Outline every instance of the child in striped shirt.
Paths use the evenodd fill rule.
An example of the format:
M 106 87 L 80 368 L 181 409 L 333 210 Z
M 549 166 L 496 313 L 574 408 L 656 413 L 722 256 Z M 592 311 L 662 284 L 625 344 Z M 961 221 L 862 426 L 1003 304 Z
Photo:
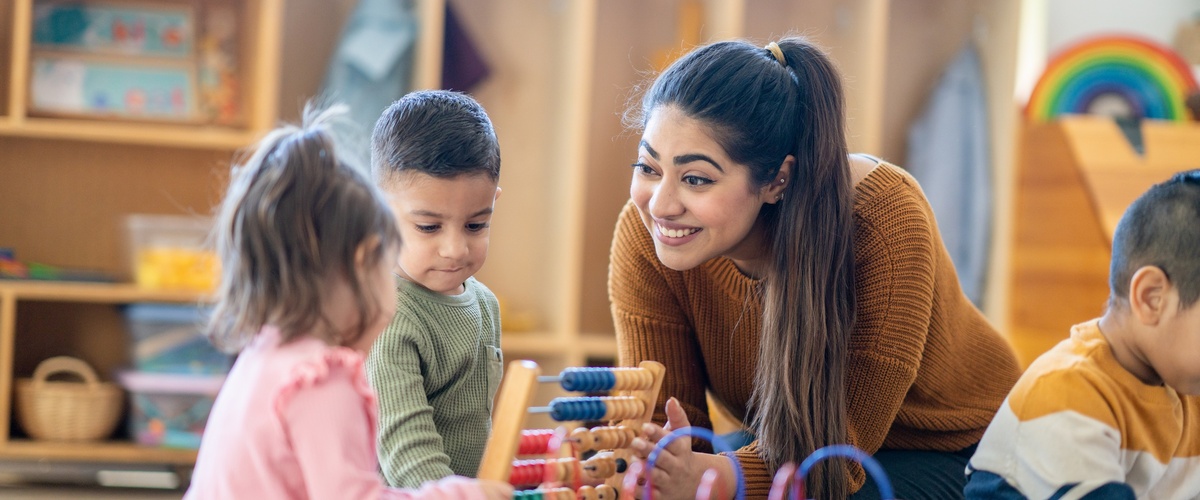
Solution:
M 1200 293 L 1200 169 L 1181 173 L 1147 191 L 1126 210 L 1115 231 L 1112 251 L 1109 306 L 1102 317 L 1072 327 L 1070 337 L 1037 359 L 1022 376 L 990 425 L 967 468 L 966 498 L 1082 498 L 1087 499 L 1200 498 Z

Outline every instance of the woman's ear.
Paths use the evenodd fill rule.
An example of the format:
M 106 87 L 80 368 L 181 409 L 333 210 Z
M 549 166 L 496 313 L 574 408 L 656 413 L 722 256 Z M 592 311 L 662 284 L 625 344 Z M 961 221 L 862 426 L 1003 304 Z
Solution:
M 791 178 L 791 171 L 795 165 L 795 157 L 792 155 L 787 155 L 783 161 L 775 177 L 768 185 L 763 188 L 761 195 L 763 203 L 773 204 L 779 202 L 787 191 L 787 184 Z
M 1156 326 L 1171 305 L 1173 287 L 1169 279 L 1163 270 L 1156 266 L 1143 266 L 1136 271 L 1130 281 L 1129 294 L 1130 309 L 1137 321 L 1147 326 Z

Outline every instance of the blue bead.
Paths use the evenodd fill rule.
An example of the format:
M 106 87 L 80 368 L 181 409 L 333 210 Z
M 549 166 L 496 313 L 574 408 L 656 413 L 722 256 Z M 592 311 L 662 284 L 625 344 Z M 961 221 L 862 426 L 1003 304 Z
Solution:
M 616 379 L 615 374 L 610 368 L 578 367 L 576 368 L 568 368 L 563 371 L 561 384 L 564 390 L 576 392 L 610 391 L 616 386 Z

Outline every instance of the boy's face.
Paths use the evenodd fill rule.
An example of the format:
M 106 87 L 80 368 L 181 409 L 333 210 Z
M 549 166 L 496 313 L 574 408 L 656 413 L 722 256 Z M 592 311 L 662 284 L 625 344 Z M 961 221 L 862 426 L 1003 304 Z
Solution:
M 404 172 L 384 187 L 399 224 L 402 240 L 396 272 L 403 277 L 435 292 L 450 295 L 462 293 L 464 280 L 473 275 L 482 267 L 487 255 L 489 240 L 490 222 L 495 202 L 501 191 L 496 182 L 485 174 L 469 174 L 447 179 L 416 172 Z

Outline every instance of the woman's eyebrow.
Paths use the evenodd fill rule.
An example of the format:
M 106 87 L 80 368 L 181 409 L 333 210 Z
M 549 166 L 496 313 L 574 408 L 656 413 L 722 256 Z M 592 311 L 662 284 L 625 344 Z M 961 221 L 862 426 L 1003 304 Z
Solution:
M 724 173 L 723 167 L 717 162 L 710 157 L 706 155 L 698 153 L 694 153 L 677 156 L 673 159 L 676 165 L 684 164 L 696 161 L 704 161 L 710 163 L 721 172 Z M 647 141 L 641 140 L 638 147 L 645 149 L 650 156 L 656 160 L 660 160 L 660 154 L 651 147 Z

